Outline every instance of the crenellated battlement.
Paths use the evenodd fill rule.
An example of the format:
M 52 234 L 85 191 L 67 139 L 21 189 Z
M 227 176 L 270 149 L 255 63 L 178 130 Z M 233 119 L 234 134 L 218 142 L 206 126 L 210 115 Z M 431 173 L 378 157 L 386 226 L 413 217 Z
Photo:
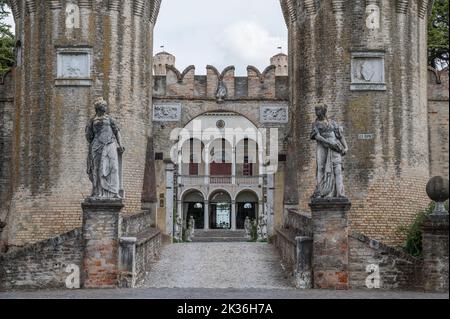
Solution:
M 161 0 L 109 0 L 102 3 L 97 3 L 93 0 L 49 0 L 45 2 L 46 10 L 62 10 L 64 6 L 74 5 L 78 7 L 78 9 L 99 10 L 101 6 L 105 6 L 105 9 L 112 12 L 124 12 L 124 9 L 131 4 L 131 11 L 134 16 L 146 18 L 153 24 L 155 24 L 159 11 L 161 3 Z M 27 14 L 30 15 L 35 14 L 37 10 L 41 5 L 40 0 L 9 0 L 9 4 L 12 10 L 15 19 L 17 20 Z
M 225 100 L 242 100 L 255 99 L 278 100 L 289 100 L 288 81 L 288 76 L 276 76 L 276 65 L 270 65 L 262 72 L 257 68 L 253 66 L 247 66 L 247 76 L 235 76 L 235 66 L 228 66 L 221 73 L 216 67 L 209 65 L 206 67 L 207 75 L 195 75 L 195 66 L 191 65 L 181 72 L 174 65 L 166 65 L 166 75 L 160 75 L 154 76 L 153 97 L 162 99 L 166 98 L 171 99 L 216 99 L 216 97 L 219 86 L 226 88 L 226 95 Z

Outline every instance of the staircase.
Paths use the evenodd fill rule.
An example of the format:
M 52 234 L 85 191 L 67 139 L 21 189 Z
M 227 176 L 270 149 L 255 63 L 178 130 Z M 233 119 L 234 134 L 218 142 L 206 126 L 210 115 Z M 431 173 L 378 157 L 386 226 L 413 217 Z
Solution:
M 234 230 L 236 231 L 228 230 L 195 230 L 194 235 L 192 238 L 192 242 L 245 242 L 249 241 L 245 234 L 245 230 Z

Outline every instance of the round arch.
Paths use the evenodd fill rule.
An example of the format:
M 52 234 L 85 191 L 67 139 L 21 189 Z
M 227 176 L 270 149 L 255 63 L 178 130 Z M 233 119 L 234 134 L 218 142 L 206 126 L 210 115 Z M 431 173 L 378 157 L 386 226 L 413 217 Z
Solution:
M 232 229 L 232 198 L 229 192 L 221 189 L 218 189 L 210 193 L 209 200 L 209 228 L 214 229 Z
M 182 192 L 180 197 L 182 201 L 185 200 L 186 197 L 190 195 L 190 193 L 199 193 L 203 199 L 204 201 L 207 197 L 207 196 L 201 189 L 195 188 L 189 188 L 191 189 L 187 189 Z
M 237 194 L 235 203 L 236 207 L 236 229 L 245 229 L 246 220 L 248 219 L 251 221 L 256 221 L 258 217 L 259 198 L 258 194 L 251 190 L 242 190 Z
M 184 225 L 187 229 L 189 226 L 189 222 L 192 217 L 195 223 L 194 229 L 203 229 L 205 226 L 204 220 L 205 220 L 204 216 L 205 212 L 205 199 L 204 195 L 200 190 L 196 189 L 189 189 L 183 193 L 182 197 L 182 205 Z

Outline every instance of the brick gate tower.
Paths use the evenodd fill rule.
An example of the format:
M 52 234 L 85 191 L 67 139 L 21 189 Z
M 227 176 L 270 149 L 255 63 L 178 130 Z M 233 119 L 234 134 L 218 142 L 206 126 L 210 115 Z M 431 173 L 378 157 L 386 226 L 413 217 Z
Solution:
M 150 111 L 152 96 L 152 53 L 153 29 L 160 5 L 160 0 L 10 0 L 10 4 L 15 18 L 17 41 L 16 49 L 17 61 L 15 87 L 15 105 L 13 143 L 13 186 L 12 203 L 8 221 L 8 236 L 10 245 L 20 245 L 44 239 L 81 226 L 81 202 L 91 191 L 86 172 L 87 143 L 85 139 L 85 126 L 89 118 L 94 115 L 93 102 L 97 97 L 104 97 L 110 106 L 110 112 L 120 125 L 126 150 L 123 160 L 125 200 L 125 212 L 130 213 L 141 208 L 144 172 L 152 172 L 151 163 L 146 166 L 146 154 L 148 134 L 151 130 Z
M 291 99 L 293 114 L 293 136 L 296 146 L 289 149 L 288 161 L 297 166 L 297 176 L 287 178 L 285 201 L 288 206 L 296 201 L 302 213 L 309 214 L 308 203 L 315 184 L 315 144 L 310 141 L 311 126 L 315 119 L 314 108 L 319 105 L 328 104 L 329 116 L 345 124 L 344 130 L 351 150 L 344 161 L 347 193 L 353 204 L 349 217 L 351 229 L 391 244 L 399 243 L 401 239 L 397 232 L 398 225 L 410 223 L 415 213 L 424 208 L 429 203 L 423 190 L 429 177 L 428 133 L 427 124 L 427 15 L 433 1 L 421 0 L 321 0 L 280 0 L 289 31 L 289 63 L 291 79 Z

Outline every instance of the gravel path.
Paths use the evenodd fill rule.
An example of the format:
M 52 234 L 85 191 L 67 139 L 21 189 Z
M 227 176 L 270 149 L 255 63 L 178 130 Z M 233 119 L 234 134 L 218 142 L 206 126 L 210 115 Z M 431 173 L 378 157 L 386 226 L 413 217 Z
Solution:
M 282 270 L 279 256 L 273 246 L 265 243 L 198 243 L 176 244 L 164 246 L 160 260 L 155 264 L 147 277 L 146 282 L 141 286 L 145 288 L 238 288 L 283 289 L 292 288 Z

